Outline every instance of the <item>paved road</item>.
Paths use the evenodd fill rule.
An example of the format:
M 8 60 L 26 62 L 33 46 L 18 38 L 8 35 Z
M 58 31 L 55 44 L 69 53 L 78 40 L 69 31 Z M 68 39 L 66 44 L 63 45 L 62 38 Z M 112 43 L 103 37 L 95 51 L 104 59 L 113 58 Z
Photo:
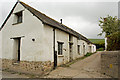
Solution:
M 107 76 L 103 75 L 99 73 L 100 71 L 100 52 L 97 53 L 92 55 L 91 56 L 79 61 L 78 61 L 70 66 L 71 67 L 59 67 L 51 72 L 49 75 L 43 77 L 46 78 L 110 78 Z M 3 74 L 2 77 L 5 78 L 29 78 L 29 76 L 22 74 L 21 75 L 13 72 L 7 72 L 3 71 L 2 74 Z
M 84 59 L 76 62 L 77 63 L 72 64 L 71 66 L 66 68 L 67 67 L 59 67 L 55 70 L 50 73 L 50 74 L 45 77 L 47 78 L 62 78 L 60 77 L 65 78 L 110 78 L 110 77 L 100 74 L 101 67 L 100 69 L 101 66 L 100 65 L 101 58 L 100 57 L 101 53 L 99 51 L 98 53 L 91 55 L 91 56 Z
M 29 76 L 22 74 L 20 74 L 13 72 L 2 71 L 2 78 L 29 78 Z

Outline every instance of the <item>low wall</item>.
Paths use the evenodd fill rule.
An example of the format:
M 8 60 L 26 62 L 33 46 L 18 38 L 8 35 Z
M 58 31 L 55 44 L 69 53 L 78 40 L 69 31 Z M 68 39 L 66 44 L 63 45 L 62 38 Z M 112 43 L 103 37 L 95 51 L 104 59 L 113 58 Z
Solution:
M 31 74 L 35 74 L 40 75 L 45 74 L 49 72 L 53 69 L 53 63 L 52 63 L 49 61 L 43 61 L 45 62 L 39 61 L 35 61 L 37 62 L 33 61 L 29 62 L 30 61 L 20 61 L 19 63 L 15 63 L 15 61 L 14 60 L 2 59 L 2 67 L 3 71 L 5 69 L 12 71 L 18 72 Z
M 104 51 L 106 52 L 102 52 L 101 55 L 101 73 L 108 75 L 114 78 L 120 78 L 120 51 Z

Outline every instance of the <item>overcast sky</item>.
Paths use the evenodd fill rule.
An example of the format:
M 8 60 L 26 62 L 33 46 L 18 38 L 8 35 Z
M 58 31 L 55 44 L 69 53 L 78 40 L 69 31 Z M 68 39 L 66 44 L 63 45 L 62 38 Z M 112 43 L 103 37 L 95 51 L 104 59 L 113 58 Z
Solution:
M 60 21 L 60 19 L 63 19 L 63 24 L 64 24 L 69 27 L 75 30 L 83 35 L 88 38 L 104 38 L 104 34 L 103 36 L 97 36 L 97 34 L 101 32 L 101 30 L 99 26 L 98 27 L 100 17 L 104 17 L 108 15 L 114 16 L 118 16 L 118 1 L 120 0 L 28 0 L 20 0 L 22 1 L 47 15 L 52 18 L 58 21 Z M 0 3 L 0 25 L 2 25 L 2 24 L 12 8 L 17 0 L 1 0 Z

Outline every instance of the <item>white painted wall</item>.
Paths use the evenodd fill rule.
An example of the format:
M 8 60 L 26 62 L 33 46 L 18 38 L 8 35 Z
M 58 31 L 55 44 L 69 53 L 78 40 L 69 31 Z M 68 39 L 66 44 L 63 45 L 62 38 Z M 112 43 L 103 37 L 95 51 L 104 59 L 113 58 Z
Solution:
M 78 45 L 82 46 L 81 47 L 81 51 L 80 49 L 81 52 L 81 55 L 86 55 L 88 51 L 88 45 L 86 41 L 82 40 L 78 40 Z M 85 53 L 83 53 L 83 43 L 85 46 Z
M 45 47 L 41 48 L 44 50 L 44 55 L 45 53 L 46 57 L 48 57 L 49 60 L 50 58 L 50 61 L 54 62 L 54 58 L 53 45 L 53 28 L 47 25 L 44 25 L 43 29 L 44 27 L 43 32 L 43 46 Z M 46 53 L 47 53 L 48 54 L 46 54 Z M 46 58 L 45 58 L 45 59 L 46 59 Z
M 93 53 L 96 52 L 96 47 L 93 43 L 92 46 L 93 44 L 93 48 L 92 51 L 93 49 Z
M 14 14 L 10 15 L 12 16 L 10 17 L 2 30 L 2 48 L 0 46 L 0 50 L 2 49 L 3 51 L 3 58 L 10 59 L 15 59 L 15 48 L 16 46 L 14 45 L 15 43 L 14 39 L 9 39 L 11 38 L 25 36 L 21 38 L 21 60 L 28 61 L 54 61 L 53 46 L 53 28 L 47 25 L 42 24 L 42 22 L 36 17 L 32 14 L 26 9 L 22 6 L 23 5 L 18 4 L 15 9 L 13 13 L 19 12 L 19 11 L 23 10 L 23 22 L 19 24 L 13 25 L 12 25 L 14 22 Z M 59 55 L 57 56 L 58 64 L 59 65 L 65 63 L 67 63 L 69 60 L 70 55 L 69 54 L 69 34 L 65 32 L 58 29 L 55 29 L 55 50 L 57 51 L 57 55 L 58 53 L 58 42 L 56 41 L 63 42 L 64 42 L 63 47 L 63 55 Z M 75 59 L 84 55 L 88 52 L 88 44 L 83 40 L 79 40 L 75 37 L 73 35 L 73 59 Z M 78 54 L 77 47 L 79 44 L 80 46 L 80 54 Z M 85 46 L 85 53 L 83 53 L 83 43 Z M 32 41 L 32 39 L 35 39 L 35 41 Z
M 57 51 L 57 55 L 58 53 L 58 42 L 56 41 L 63 42 L 64 42 L 63 47 L 63 55 L 62 56 L 60 55 L 59 54 L 57 58 L 58 60 L 58 65 L 65 63 L 69 61 L 69 42 L 68 44 L 69 40 L 69 34 L 67 34 L 67 33 L 57 29 L 55 31 L 56 36 L 55 34 L 56 37 L 55 42 L 56 40 L 55 45 L 55 50 Z
M 23 22 L 19 24 L 13 25 L 12 26 L 14 18 L 14 14 L 12 14 L 12 15 L 7 22 L 2 30 L 2 36 L 3 36 L 5 37 L 2 37 L 3 43 L 2 42 L 3 46 L 2 45 L 3 49 L 3 58 L 12 59 L 14 59 L 14 55 L 13 57 L 14 51 L 13 51 L 14 46 L 14 44 L 13 46 L 14 41 L 15 40 L 11 39 L 10 38 L 25 36 L 23 37 L 22 37 L 21 42 L 21 60 L 32 61 L 48 61 L 48 60 L 52 61 L 52 59 L 51 54 L 52 49 L 49 49 L 51 48 L 46 46 L 46 45 L 51 46 L 50 42 L 46 43 L 46 40 L 50 40 L 52 36 L 51 35 L 49 32 L 51 32 L 47 29 L 48 28 L 44 26 L 41 21 L 37 18 L 21 5 L 19 4 L 18 4 L 15 9 L 13 13 L 23 10 L 24 10 L 23 13 Z M 49 34 L 49 36 L 51 37 L 48 37 L 47 35 L 45 38 L 44 36 L 46 35 Z M 34 37 L 35 41 L 33 42 L 32 40 Z M 50 50 L 51 50 L 51 51 L 47 51 Z M 52 29 L 51 30 L 52 32 Z
M 78 57 L 78 53 L 77 49 L 78 41 L 76 37 L 73 37 L 73 59 L 76 59 Z
M 2 32 L 0 30 L 0 58 L 2 58 Z
M 107 38 L 105 38 L 105 50 L 107 50 Z

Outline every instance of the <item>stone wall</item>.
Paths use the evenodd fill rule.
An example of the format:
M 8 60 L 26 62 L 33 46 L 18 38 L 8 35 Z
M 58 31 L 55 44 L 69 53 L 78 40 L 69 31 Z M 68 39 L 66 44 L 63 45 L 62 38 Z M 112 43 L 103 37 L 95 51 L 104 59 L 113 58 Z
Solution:
M 118 78 L 119 77 L 120 79 L 120 51 L 104 51 L 106 52 L 102 52 L 101 55 L 101 73 L 108 75 L 114 78 Z
M 30 61 L 21 61 L 18 63 L 17 61 L 15 64 L 15 60 L 2 59 L 2 67 L 3 71 L 5 69 L 12 71 L 23 73 L 34 74 L 41 75 L 46 74 L 52 70 L 53 68 L 53 63 L 52 63 L 49 61 L 35 61 L 37 62 L 33 61 L 29 62 Z

